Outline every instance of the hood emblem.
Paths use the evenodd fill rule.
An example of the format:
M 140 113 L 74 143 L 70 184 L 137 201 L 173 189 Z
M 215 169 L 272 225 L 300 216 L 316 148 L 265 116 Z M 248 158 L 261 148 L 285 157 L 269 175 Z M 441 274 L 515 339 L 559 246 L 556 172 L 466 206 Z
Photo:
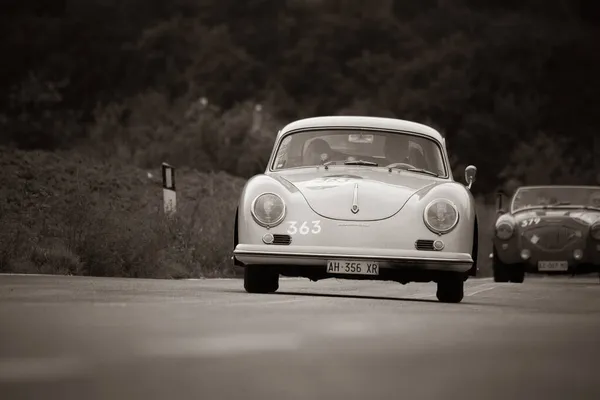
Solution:
M 540 237 L 535 234 L 531 237 L 530 241 L 534 244 L 536 244 L 540 241 Z
M 354 187 L 353 199 L 353 203 L 351 209 L 351 210 L 354 214 L 358 213 L 359 209 L 358 202 L 358 184 L 356 183 Z

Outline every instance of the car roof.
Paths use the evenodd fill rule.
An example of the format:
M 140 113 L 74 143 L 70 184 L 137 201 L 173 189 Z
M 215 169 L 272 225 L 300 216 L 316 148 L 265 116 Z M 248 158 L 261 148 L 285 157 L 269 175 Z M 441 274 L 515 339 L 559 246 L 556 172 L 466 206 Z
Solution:
M 283 127 L 278 134 L 277 140 L 284 134 L 292 130 L 312 128 L 339 127 L 369 128 L 412 132 L 427 136 L 436 140 L 441 143 L 445 142 L 443 136 L 436 130 L 429 126 L 415 122 L 406 120 L 392 118 L 365 116 L 323 116 L 300 119 L 292 122 Z

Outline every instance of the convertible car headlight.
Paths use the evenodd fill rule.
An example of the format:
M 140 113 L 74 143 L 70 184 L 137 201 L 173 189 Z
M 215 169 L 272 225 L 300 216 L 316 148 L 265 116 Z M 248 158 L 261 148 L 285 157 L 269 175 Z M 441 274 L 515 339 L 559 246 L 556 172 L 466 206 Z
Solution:
M 596 223 L 592 225 L 590 229 L 590 234 L 592 238 L 596 240 L 600 240 L 600 223 Z
M 251 212 L 256 222 L 260 225 L 266 227 L 272 227 L 276 226 L 282 222 L 285 216 L 286 207 L 284 202 L 281 197 L 273 193 L 263 193 L 255 198 L 252 204 Z
M 435 233 L 441 234 L 449 232 L 455 227 L 458 222 L 459 215 L 456 206 L 448 200 L 444 199 L 436 199 L 428 204 L 424 211 L 424 221 L 428 228 Z
M 506 240 L 513 236 L 514 230 L 514 225 L 508 222 L 501 222 L 501 223 L 497 225 L 495 229 L 497 237 L 502 240 Z

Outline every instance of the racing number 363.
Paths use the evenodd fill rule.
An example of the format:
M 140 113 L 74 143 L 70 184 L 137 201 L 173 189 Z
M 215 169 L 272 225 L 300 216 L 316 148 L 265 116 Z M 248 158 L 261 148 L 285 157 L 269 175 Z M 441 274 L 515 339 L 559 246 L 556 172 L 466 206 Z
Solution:
M 287 234 L 294 235 L 298 233 L 302 235 L 306 235 L 310 233 L 313 234 L 320 234 L 321 230 L 320 220 L 314 220 L 310 224 L 306 221 L 302 222 L 299 226 L 299 221 L 292 221 L 288 222 L 289 226 L 288 227 Z

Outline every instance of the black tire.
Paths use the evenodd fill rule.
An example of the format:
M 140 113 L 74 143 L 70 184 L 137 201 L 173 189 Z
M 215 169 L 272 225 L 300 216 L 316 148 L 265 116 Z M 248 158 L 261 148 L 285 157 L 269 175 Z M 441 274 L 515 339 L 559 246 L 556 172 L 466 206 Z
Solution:
M 272 293 L 278 290 L 279 286 L 279 274 L 268 267 L 252 265 L 244 267 L 244 287 L 247 293 Z
M 464 297 L 464 280 L 462 276 L 457 276 L 440 280 L 437 284 L 437 290 L 436 294 L 437 298 L 440 302 L 447 303 L 460 303 Z
M 501 262 L 497 256 L 496 252 L 494 247 L 493 252 L 492 266 L 494 281 L 497 282 L 505 283 L 510 281 L 510 272 L 507 265 Z
M 478 266 L 478 253 L 479 249 L 478 240 L 478 224 L 476 220 L 474 227 L 474 233 L 473 246 L 471 255 L 474 262 L 472 267 L 468 272 L 465 277 L 465 281 L 467 280 L 469 276 L 471 276 L 476 277 L 479 269 Z
M 503 283 L 505 283 L 510 282 L 509 271 L 508 271 L 506 266 L 504 265 L 500 265 L 494 264 L 493 267 L 493 272 L 494 282 Z
M 510 282 L 515 283 L 522 283 L 524 282 L 525 274 L 525 268 L 521 265 L 515 265 L 510 272 Z

